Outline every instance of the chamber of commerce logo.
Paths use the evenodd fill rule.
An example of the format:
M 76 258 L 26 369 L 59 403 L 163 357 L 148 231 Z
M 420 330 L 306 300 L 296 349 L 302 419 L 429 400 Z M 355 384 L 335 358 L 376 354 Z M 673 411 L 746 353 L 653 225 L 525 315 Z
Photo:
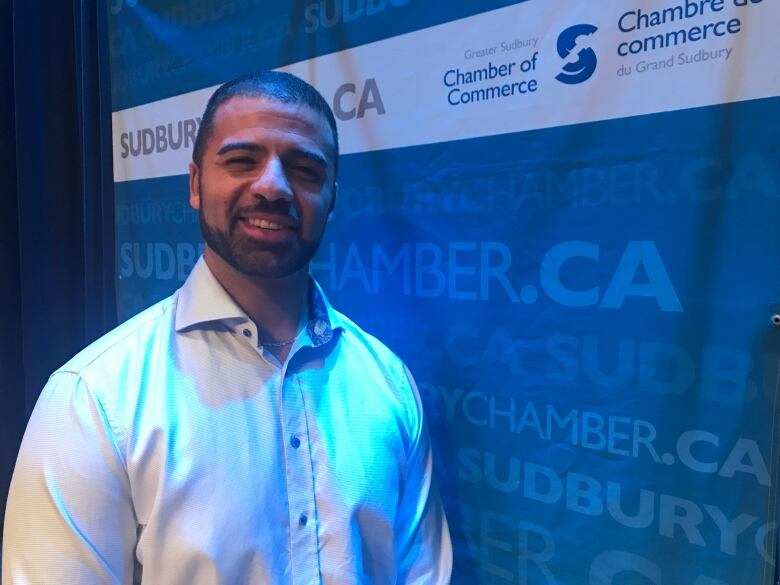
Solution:
M 581 37 L 588 37 L 598 30 L 596 26 L 588 24 L 578 24 L 568 28 L 561 32 L 557 40 L 557 49 L 559 56 L 563 59 L 569 59 L 573 52 L 576 57 L 576 61 L 567 61 L 562 70 L 555 78 L 559 81 L 566 84 L 579 84 L 589 79 L 595 71 L 597 66 L 597 55 L 590 46 L 585 44 Z

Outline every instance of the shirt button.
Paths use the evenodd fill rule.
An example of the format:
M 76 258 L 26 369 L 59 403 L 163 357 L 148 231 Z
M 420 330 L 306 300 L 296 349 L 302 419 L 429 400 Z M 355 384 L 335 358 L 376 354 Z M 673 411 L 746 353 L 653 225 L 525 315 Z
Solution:
M 299 449 L 301 442 L 299 438 L 295 435 L 293 435 L 290 440 L 290 441 L 291 446 L 295 449 Z
M 252 334 L 250 329 L 246 328 L 244 328 L 242 332 L 245 337 L 251 337 Z
M 299 518 L 299 522 L 300 526 L 304 527 L 307 525 L 308 519 L 307 515 L 305 514 L 301 514 Z

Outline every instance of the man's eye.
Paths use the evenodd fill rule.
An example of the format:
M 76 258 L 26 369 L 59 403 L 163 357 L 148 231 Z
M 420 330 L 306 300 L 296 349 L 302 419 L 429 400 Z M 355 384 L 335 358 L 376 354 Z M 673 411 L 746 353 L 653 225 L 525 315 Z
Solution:
M 312 168 L 308 166 L 299 165 L 293 167 L 292 171 L 308 180 L 316 181 L 320 179 L 320 172 L 316 169 Z
M 247 157 L 236 157 L 226 160 L 226 164 L 230 166 L 242 166 L 253 165 L 255 162 L 253 158 Z

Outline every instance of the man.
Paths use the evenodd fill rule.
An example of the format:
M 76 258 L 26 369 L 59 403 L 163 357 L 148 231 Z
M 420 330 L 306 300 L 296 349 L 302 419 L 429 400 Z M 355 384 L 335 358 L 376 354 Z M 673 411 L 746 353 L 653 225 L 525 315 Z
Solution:
M 144 583 L 159 585 L 318 584 L 436 584 L 450 582 L 451 550 L 447 526 L 432 479 L 431 451 L 418 394 L 408 370 L 389 350 L 331 307 L 307 270 L 335 203 L 338 144 L 335 120 L 329 106 L 315 89 L 290 74 L 268 72 L 231 81 L 215 91 L 203 116 L 190 167 L 190 204 L 199 211 L 206 251 L 181 289 L 92 344 L 52 375 L 40 397 L 25 434 L 11 486 L 4 534 L 3 585 Z

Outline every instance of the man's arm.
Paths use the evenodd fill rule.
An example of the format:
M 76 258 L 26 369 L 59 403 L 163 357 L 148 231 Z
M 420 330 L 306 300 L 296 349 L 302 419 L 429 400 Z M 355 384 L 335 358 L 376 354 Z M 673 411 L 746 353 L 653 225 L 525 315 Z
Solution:
M 406 471 L 396 524 L 396 547 L 398 563 L 398 585 L 447 585 L 450 581 L 452 562 L 452 551 L 448 527 L 433 476 L 432 452 L 419 393 L 410 372 L 405 370 L 414 396 L 416 411 L 416 420 L 406 462 Z
M 108 415 L 97 398 L 80 377 L 73 373 L 63 372 L 52 376 L 40 396 L 27 427 L 11 483 L 4 525 L 2 585 L 76 584 L 83 585 L 130 584 L 132 580 L 136 525 L 124 456 Z

